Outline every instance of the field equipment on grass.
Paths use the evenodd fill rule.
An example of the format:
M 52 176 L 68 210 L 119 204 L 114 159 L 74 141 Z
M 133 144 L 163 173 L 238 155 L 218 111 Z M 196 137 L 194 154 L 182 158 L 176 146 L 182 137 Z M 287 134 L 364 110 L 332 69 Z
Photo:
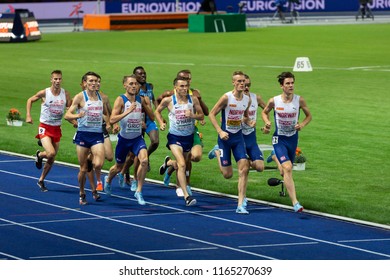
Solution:
M 279 195 L 285 197 L 286 195 L 286 193 L 284 187 L 284 181 L 276 178 L 271 178 L 269 179 L 268 180 L 268 185 L 271 186 L 276 186 L 281 185 L 281 192 L 280 190 Z

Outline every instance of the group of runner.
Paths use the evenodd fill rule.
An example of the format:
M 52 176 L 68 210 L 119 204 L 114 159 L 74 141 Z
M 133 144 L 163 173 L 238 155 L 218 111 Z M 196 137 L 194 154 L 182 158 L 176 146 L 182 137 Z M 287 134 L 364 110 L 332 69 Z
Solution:
M 202 98 L 200 91 L 191 87 L 191 72 L 187 70 L 179 71 L 173 82 L 173 89 L 166 91 L 155 99 L 152 84 L 147 82 L 145 69 L 141 66 L 133 69 L 133 74 L 123 77 L 124 93 L 117 97 L 112 108 L 107 96 L 100 89 L 101 76 L 94 72 L 88 72 L 82 76 L 81 86 L 82 90 L 72 100 L 69 93 L 61 87 L 62 73 L 59 69 L 51 72 L 51 86 L 38 92 L 27 100 L 27 113 L 26 122 L 33 123 L 31 116 L 32 103 L 41 100 L 41 112 L 37 138 L 45 151 L 37 151 L 35 157 L 35 166 L 43 171 L 37 183 L 43 193 L 47 191 L 44 181 L 52 166 L 59 148 L 61 133 L 61 123 L 63 117 L 77 129 L 74 139 L 80 167 L 78 177 L 80 206 L 87 204 L 85 184 L 88 177 L 94 201 L 100 199 L 99 191 L 103 191 L 110 196 L 112 191 L 112 181 L 117 175 L 120 187 L 130 186 L 138 203 L 142 206 L 146 204 L 142 192 L 146 174 L 150 169 L 149 158 L 159 145 L 159 130 L 168 130 L 166 147 L 171 151 L 172 156 L 166 156 L 159 170 L 160 174 L 164 176 L 164 184 L 169 185 L 172 174 L 176 171 L 177 183 L 176 192 L 178 196 L 183 198 L 186 206 L 194 206 L 197 202 L 192 194 L 190 182 L 192 162 L 200 162 L 203 151 L 202 138 L 197 126 L 205 124 L 206 115 L 218 134 L 218 142 L 208 154 L 209 159 L 217 158 L 222 176 L 228 179 L 233 176 L 232 155 L 237 163 L 238 171 L 238 196 L 236 214 L 248 214 L 246 193 L 249 170 L 251 168 L 260 172 L 264 170 L 264 160 L 256 139 L 256 123 L 258 108 L 262 108 L 261 115 L 265 125 L 260 129 L 265 133 L 269 133 L 271 128 L 270 112 L 274 109 L 275 121 L 275 131 L 272 142 L 276 160 L 295 212 L 300 212 L 304 209 L 297 200 L 292 173 L 292 166 L 298 141 L 298 132 L 311 121 L 311 114 L 304 99 L 294 93 L 295 76 L 289 72 L 284 72 L 277 76 L 282 92 L 265 103 L 260 96 L 250 92 L 251 82 L 250 77 L 241 71 L 235 71 L 232 75 L 233 89 L 222 96 L 210 111 Z M 101 170 L 105 159 L 112 161 L 114 157 L 109 132 L 118 133 L 118 140 L 115 150 L 115 163 L 101 182 Z M 301 108 L 305 115 L 304 121 L 298 122 Z M 129 169 L 134 164 L 133 181 L 130 180 Z M 146 145 L 144 138 L 145 133 L 150 137 L 150 146 Z M 166 108 L 168 112 L 168 120 L 164 119 L 162 113 Z M 221 122 L 216 119 L 221 112 Z M 47 160 L 43 168 L 43 159 Z

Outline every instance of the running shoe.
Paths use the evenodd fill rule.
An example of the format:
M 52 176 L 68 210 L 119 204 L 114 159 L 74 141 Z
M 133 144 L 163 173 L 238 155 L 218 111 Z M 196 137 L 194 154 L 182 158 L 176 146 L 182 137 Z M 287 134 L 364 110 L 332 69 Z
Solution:
M 97 191 L 93 191 L 95 192 L 92 192 L 93 199 L 96 201 L 99 201 L 101 197 L 100 196 L 98 192 Z
M 211 159 L 215 158 L 216 156 L 215 152 L 219 149 L 219 146 L 217 145 L 215 145 L 211 151 L 210 149 L 210 152 L 208 154 L 208 158 Z
M 42 167 L 43 158 L 41 157 L 39 157 L 40 150 L 38 150 L 36 151 L 35 160 L 35 164 L 37 168 L 37 169 L 41 169 Z
M 108 176 L 105 176 L 104 179 L 104 190 L 106 194 L 110 196 L 111 194 L 111 185 L 112 184 L 108 183 Z
M 168 157 L 167 155 L 164 160 L 164 162 L 160 167 L 159 171 L 160 175 L 163 175 L 167 169 L 168 168 L 167 164 L 170 159 L 169 155 Z
M 88 159 L 87 160 L 87 172 L 91 172 L 93 168 L 92 160 Z
M 273 149 L 271 153 L 269 156 L 268 156 L 266 161 L 268 162 L 266 163 L 269 163 L 273 161 L 272 156 L 276 154 L 275 153 Z
M 191 187 L 192 186 L 188 185 L 186 187 L 188 195 L 192 196 L 192 192 Z
M 145 205 L 146 204 L 143 198 L 143 196 L 141 192 L 135 192 L 134 197 L 137 199 L 138 203 L 138 204 L 143 205 Z
M 242 203 L 242 205 L 245 209 L 246 208 L 248 203 L 248 200 L 245 196 Z
M 131 183 L 131 191 L 136 191 L 138 187 L 138 181 L 137 180 L 133 180 Z
M 302 207 L 298 201 L 297 203 L 295 203 L 293 207 L 295 212 L 302 212 L 304 210 L 303 205 Z
M 38 181 L 37 184 L 42 192 L 47 192 L 48 190 L 45 185 L 44 182 L 45 181 Z
M 118 176 L 119 185 L 121 188 L 125 188 L 125 182 L 124 177 L 122 173 L 119 173 Z
M 179 187 L 176 188 L 176 193 L 178 197 L 184 197 L 184 195 L 183 190 Z
M 79 200 L 79 204 L 82 205 L 86 205 L 87 204 L 86 195 L 85 194 L 81 194 Z
M 241 214 L 249 214 L 249 213 L 243 205 L 239 206 L 238 206 L 236 210 L 236 213 Z
M 168 168 L 165 172 L 164 181 L 163 179 L 164 185 L 168 187 L 170 183 L 170 175 L 168 173 Z
M 103 185 L 101 181 L 97 181 L 96 187 L 96 191 L 103 191 Z
M 190 196 L 189 196 L 185 199 L 186 205 L 187 206 L 192 206 L 196 204 L 197 203 L 196 199 Z

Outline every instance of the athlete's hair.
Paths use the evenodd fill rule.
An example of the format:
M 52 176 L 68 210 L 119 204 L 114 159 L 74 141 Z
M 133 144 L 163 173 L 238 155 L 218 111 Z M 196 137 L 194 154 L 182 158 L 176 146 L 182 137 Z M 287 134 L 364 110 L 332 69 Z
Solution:
M 278 81 L 280 85 L 283 85 L 285 79 L 288 78 L 293 78 L 294 82 L 295 80 L 295 76 L 290 72 L 282 72 L 281 74 L 277 76 Z
M 94 72 L 90 71 L 86 73 L 82 76 L 82 81 L 87 81 L 87 76 L 94 76 L 99 79 L 101 79 L 101 76 L 98 74 Z
M 187 69 L 183 70 L 182 70 L 177 73 L 177 77 L 182 77 L 183 74 L 187 74 L 191 76 L 192 76 L 191 71 Z
M 180 81 L 186 81 L 188 84 L 188 79 L 180 76 L 177 76 L 173 81 L 173 85 L 177 85 L 177 82 Z
M 232 77 L 236 76 L 237 75 L 241 75 L 245 76 L 245 74 L 241 71 L 234 71 L 232 75 Z
M 53 70 L 51 73 L 51 75 L 56 74 L 62 75 L 62 71 L 60 70 Z
M 136 79 L 137 81 L 136 76 L 135 74 L 130 74 L 132 75 L 125 75 L 123 78 L 122 82 L 123 84 L 128 80 L 126 79 L 132 78 Z
M 133 69 L 133 74 L 135 74 L 137 70 L 144 70 L 145 71 L 144 67 L 142 66 L 138 66 Z

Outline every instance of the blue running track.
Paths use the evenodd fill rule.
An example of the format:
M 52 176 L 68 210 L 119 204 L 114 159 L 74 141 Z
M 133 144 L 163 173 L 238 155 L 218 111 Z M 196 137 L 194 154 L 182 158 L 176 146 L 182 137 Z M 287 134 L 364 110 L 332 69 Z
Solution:
M 5 260 L 21 259 L 26 260 L 235 260 L 390 260 L 390 230 L 387 226 L 379 227 L 328 217 L 306 212 L 298 214 L 288 209 L 251 201 L 248 206 L 249 215 L 239 215 L 235 213 L 236 201 L 232 198 L 194 190 L 194 196 L 198 202 L 196 206 L 186 207 L 183 199 L 176 196 L 175 190 L 156 182 L 146 182 L 142 193 L 147 203 L 144 207 L 138 204 L 129 188 L 123 189 L 119 188 L 118 181 L 114 179 L 112 196 L 108 197 L 102 192 L 102 201 L 94 202 L 87 182 L 87 205 L 80 207 L 77 182 L 78 168 L 55 163 L 46 181 L 48 192 L 41 192 L 36 183 L 40 175 L 31 157 L 23 157 L 0 152 L 0 259 Z

